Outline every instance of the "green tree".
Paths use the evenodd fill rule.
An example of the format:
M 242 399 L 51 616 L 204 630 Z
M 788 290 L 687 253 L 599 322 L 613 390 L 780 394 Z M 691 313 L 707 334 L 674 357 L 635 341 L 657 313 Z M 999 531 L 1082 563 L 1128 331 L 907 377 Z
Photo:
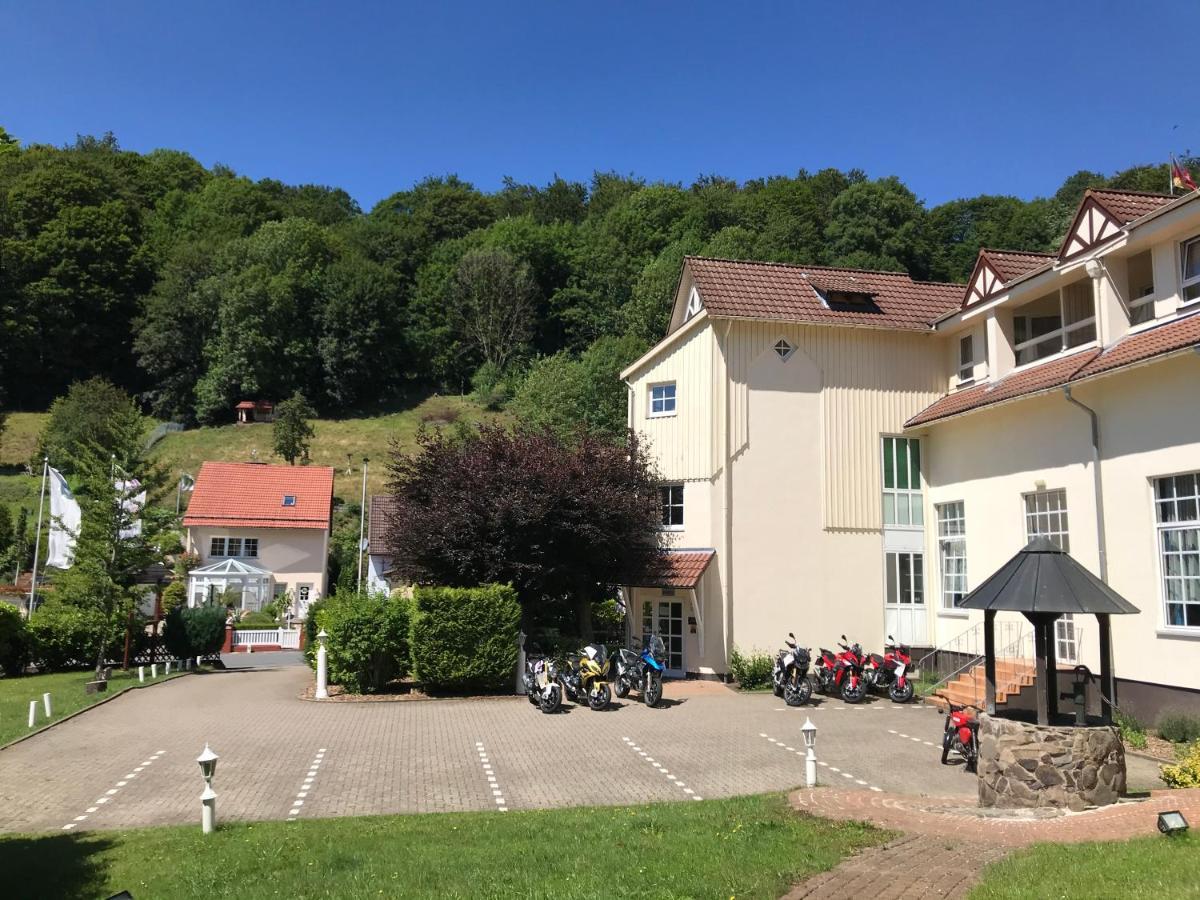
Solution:
M 379 397 L 399 382 L 405 359 L 404 334 L 404 305 L 398 277 L 385 267 L 354 255 L 348 255 L 332 263 L 325 273 L 324 284 L 325 297 L 321 311 L 318 350 L 322 364 L 324 390 L 330 401 L 342 407 Z
M 132 399 L 124 390 L 99 377 L 71 385 L 66 394 L 56 399 L 50 407 L 48 419 L 40 436 L 38 455 L 49 457 L 51 465 L 68 474 L 75 474 L 91 458 L 102 458 L 106 465 L 112 461 L 129 472 L 140 458 L 148 424 Z
M 303 394 L 296 392 L 289 398 L 276 406 L 273 428 L 273 437 L 274 451 L 290 465 L 295 465 L 298 459 L 307 461 L 309 454 L 310 444 L 315 432 L 309 420 L 316 417 L 316 411 L 312 408 Z
M 830 207 L 831 218 L 826 230 L 831 262 L 836 265 L 879 270 L 907 271 L 915 278 L 928 278 L 929 245 L 925 233 L 925 211 L 914 194 L 893 176 L 875 181 L 862 181 L 851 185 L 838 195 Z
M 528 265 L 519 262 L 503 250 L 473 250 L 463 256 L 449 285 L 447 299 L 450 321 L 461 338 L 472 347 L 480 361 L 493 364 L 502 372 L 523 349 L 531 336 L 534 308 L 535 287 Z

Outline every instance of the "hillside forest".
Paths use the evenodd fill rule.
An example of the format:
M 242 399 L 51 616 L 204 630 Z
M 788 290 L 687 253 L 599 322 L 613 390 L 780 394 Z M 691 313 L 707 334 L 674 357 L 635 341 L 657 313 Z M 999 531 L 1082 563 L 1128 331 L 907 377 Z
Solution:
M 740 181 L 704 174 L 690 184 L 654 182 L 598 169 L 587 184 L 554 177 L 541 186 L 508 180 L 489 193 L 451 175 L 432 176 L 397 191 L 366 211 L 337 186 L 285 184 L 271 179 L 251 180 L 222 165 L 206 167 L 183 150 L 125 151 L 113 135 L 81 136 L 65 147 L 24 143 L 0 130 L 0 409 L 43 410 L 72 383 L 98 375 L 140 399 L 147 414 L 185 424 L 231 422 L 233 403 L 245 398 L 279 400 L 301 391 L 322 415 L 347 416 L 432 392 L 471 393 L 537 421 L 557 395 L 575 390 L 573 418 L 613 431 L 624 423 L 620 403 L 598 404 L 586 394 L 662 336 L 682 259 L 686 254 L 909 271 L 917 279 L 964 280 L 979 247 L 1054 249 L 1086 187 L 1102 185 L 1161 192 L 1167 185 L 1166 165 L 1134 167 L 1113 175 L 1079 170 L 1052 196 L 1028 200 L 982 193 L 929 208 L 899 178 L 828 169 Z M 963 189 L 987 189 L 986 177 Z

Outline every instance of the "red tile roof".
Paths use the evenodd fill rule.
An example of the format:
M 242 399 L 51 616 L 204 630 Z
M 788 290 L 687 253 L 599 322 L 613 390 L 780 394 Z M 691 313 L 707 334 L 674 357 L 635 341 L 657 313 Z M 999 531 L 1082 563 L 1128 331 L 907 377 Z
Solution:
M 661 568 L 639 584 L 633 586 L 684 589 L 691 589 L 696 586 L 715 555 L 715 550 L 708 549 L 690 550 L 667 550 L 661 556 Z
M 1001 278 L 1006 283 L 1052 264 L 1058 254 L 1036 252 L 984 249 L 982 252 Z
M 822 324 L 860 325 L 903 330 L 927 330 L 940 315 L 958 306 L 962 295 L 962 285 L 917 282 L 904 273 L 866 271 L 840 268 L 686 257 L 685 264 L 691 272 L 706 309 L 711 316 L 751 318 Z M 831 310 L 823 302 L 817 290 L 822 287 L 829 290 L 872 294 L 875 310 Z
M 1172 196 L 1146 192 L 1104 189 L 1088 189 L 1083 198 L 1092 197 L 1107 211 L 1123 224 L 1127 224 L 1179 198 Z
M 1015 372 L 995 382 L 982 384 L 947 394 L 906 422 L 905 428 L 926 424 L 1012 399 L 1059 387 L 1126 366 L 1150 360 L 1161 355 L 1200 344 L 1200 312 L 1126 337 L 1104 351 L 1094 348 Z
M 391 522 L 397 508 L 395 498 L 389 495 L 377 495 L 370 498 L 368 518 L 369 524 L 368 553 L 372 555 L 391 555 L 390 538 Z
M 302 528 L 326 529 L 330 526 L 334 471 L 331 467 L 313 466 L 281 466 L 247 463 L 204 462 L 201 467 L 183 523 L 187 526 Z M 283 498 L 288 495 L 295 496 L 295 505 L 283 506 Z

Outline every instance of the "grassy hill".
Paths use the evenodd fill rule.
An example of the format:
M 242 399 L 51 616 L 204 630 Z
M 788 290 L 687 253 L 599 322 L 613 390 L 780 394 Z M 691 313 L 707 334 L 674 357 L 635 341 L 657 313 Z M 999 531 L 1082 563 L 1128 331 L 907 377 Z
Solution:
M 36 510 L 40 482 L 38 477 L 32 477 L 25 473 L 25 466 L 35 454 L 38 438 L 47 418 L 46 413 L 10 413 L 7 420 L 7 426 L 0 436 L 0 506 L 14 507 L 24 505 Z
M 502 414 L 487 412 L 469 398 L 434 396 L 407 410 L 373 417 L 348 419 L 320 419 L 313 422 L 315 433 L 311 449 L 311 464 L 333 466 L 335 470 L 335 495 L 350 503 L 359 501 L 361 489 L 361 460 L 369 456 L 368 493 L 382 492 L 387 479 L 386 467 L 391 441 L 395 439 L 401 447 L 413 447 L 419 426 L 436 427 L 460 421 L 471 423 L 500 418 Z M 259 461 L 278 464 L 283 462 L 272 454 L 272 427 L 268 423 L 200 428 L 168 434 L 154 446 L 154 455 L 166 464 L 176 479 L 183 472 L 196 475 L 203 461 Z

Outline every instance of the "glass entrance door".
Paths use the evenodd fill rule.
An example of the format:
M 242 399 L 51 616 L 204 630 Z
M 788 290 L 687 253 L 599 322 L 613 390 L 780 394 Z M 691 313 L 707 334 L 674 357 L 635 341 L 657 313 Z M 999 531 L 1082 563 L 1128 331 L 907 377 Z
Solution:
M 684 639 L 684 623 L 683 602 L 677 599 L 665 598 L 656 602 L 646 600 L 643 604 L 643 640 L 652 633 L 656 633 L 662 638 L 667 654 L 665 674 L 670 677 L 685 678 L 684 655 L 683 651 Z
M 918 552 L 886 552 L 885 557 L 885 622 L 887 633 L 893 636 L 898 642 L 909 645 L 920 645 L 927 641 L 927 628 L 923 572 L 923 554 Z

